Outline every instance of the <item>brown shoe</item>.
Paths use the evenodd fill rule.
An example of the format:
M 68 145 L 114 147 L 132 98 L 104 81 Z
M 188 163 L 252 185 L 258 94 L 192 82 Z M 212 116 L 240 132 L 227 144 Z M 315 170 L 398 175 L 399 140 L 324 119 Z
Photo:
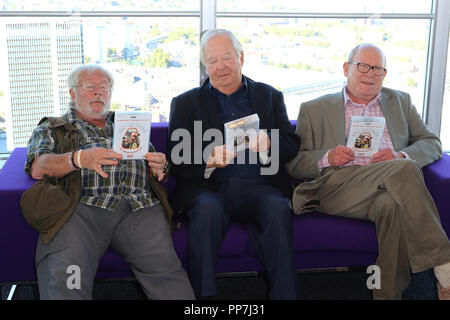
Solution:
M 450 286 L 446 288 L 443 288 L 438 281 L 437 285 L 438 291 L 438 296 L 439 300 L 450 300 Z

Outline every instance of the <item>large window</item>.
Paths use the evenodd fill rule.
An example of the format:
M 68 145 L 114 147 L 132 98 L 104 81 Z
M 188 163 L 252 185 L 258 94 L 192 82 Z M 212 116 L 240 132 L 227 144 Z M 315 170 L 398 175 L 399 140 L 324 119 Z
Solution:
M 112 110 L 148 110 L 152 112 L 152 122 L 168 121 L 170 101 L 173 97 L 198 85 L 200 73 L 198 54 L 199 33 L 200 27 L 199 0 L 189 6 L 183 1 L 118 1 L 98 2 L 93 9 L 91 1 L 5 1 L 0 24 L 0 71 L 4 76 L 0 85 L 0 153 L 8 152 L 17 147 L 26 146 L 32 130 L 43 116 L 61 115 L 65 113 L 70 99 L 66 79 L 71 70 L 78 65 L 88 63 L 97 63 L 105 66 L 115 77 L 115 85 L 112 97 Z
M 450 152 L 450 122 L 449 124 L 450 118 L 450 34 L 449 37 L 447 55 L 446 71 L 445 80 L 445 88 L 443 102 L 443 106 L 441 120 L 441 140 L 443 145 L 443 149 L 448 152 Z
M 295 18 L 218 18 L 218 27 L 233 30 L 245 47 L 244 73 L 256 80 L 269 83 L 281 90 L 284 94 L 289 117 L 293 119 L 297 119 L 300 103 L 313 99 L 321 95 L 341 90 L 346 81 L 343 72 L 343 64 L 347 59 L 349 51 L 358 44 L 365 42 L 374 43 L 382 49 L 388 58 L 387 63 L 388 72 L 384 82 L 385 86 L 408 92 L 420 114 L 423 112 L 428 49 L 428 42 L 430 22 L 426 19 L 422 20 L 417 19 L 407 20 L 371 18 L 367 19 Z
M 444 124 L 450 114 L 449 79 L 448 75 L 444 102 L 430 103 L 436 92 L 443 94 L 443 80 L 432 81 L 437 73 L 445 73 L 440 67 L 436 68 L 436 53 L 433 49 L 443 41 L 435 34 L 442 34 L 443 28 L 437 30 L 438 20 L 447 20 L 450 13 L 448 2 L 440 0 L 342 0 L 293 1 L 289 0 L 192 0 L 117 0 L 113 1 L 63 0 L 2 0 L 0 4 L 0 119 L 0 163 L 14 147 L 25 146 L 32 129 L 42 116 L 59 115 L 66 111 L 69 98 L 65 81 L 71 69 L 81 63 L 100 63 L 112 71 L 116 79 L 116 86 L 113 94 L 112 109 L 151 109 L 153 121 L 167 121 L 171 98 L 199 84 L 205 75 L 199 64 L 199 35 L 206 29 L 217 27 L 231 29 L 243 43 L 245 55 L 244 74 L 258 81 L 266 82 L 283 91 L 290 119 L 297 119 L 300 103 L 324 94 L 340 90 L 345 83 L 342 66 L 351 48 L 362 42 L 373 42 L 386 53 L 388 73 L 385 82 L 386 86 L 409 92 L 417 109 L 424 118 L 442 113 L 442 119 L 432 119 L 433 131 L 440 133 L 445 148 L 450 150 L 450 128 Z

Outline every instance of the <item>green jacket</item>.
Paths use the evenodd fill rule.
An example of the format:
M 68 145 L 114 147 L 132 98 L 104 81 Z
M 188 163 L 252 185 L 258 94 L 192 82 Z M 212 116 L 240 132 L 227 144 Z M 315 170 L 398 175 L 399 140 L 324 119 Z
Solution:
M 63 177 L 59 178 L 45 176 L 44 179 L 38 181 L 22 195 L 20 203 L 25 220 L 34 228 L 39 231 L 45 244 L 49 243 L 64 224 L 69 219 L 79 202 L 81 197 L 81 172 L 78 170 L 70 173 Z M 77 150 L 78 148 L 78 129 L 63 117 L 45 117 L 38 123 L 40 124 L 46 120 L 50 121 L 50 125 L 55 135 L 56 154 L 61 154 Z M 147 166 L 147 175 L 149 178 L 148 191 L 153 191 L 164 207 L 167 220 L 170 226 L 173 211 L 168 201 L 167 194 L 165 189 L 150 172 Z M 155 150 L 152 145 L 149 151 L 154 152 Z

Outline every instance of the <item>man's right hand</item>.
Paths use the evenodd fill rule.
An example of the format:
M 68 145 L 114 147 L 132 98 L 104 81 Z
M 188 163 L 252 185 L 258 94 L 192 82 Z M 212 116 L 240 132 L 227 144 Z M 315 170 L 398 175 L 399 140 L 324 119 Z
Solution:
M 210 154 L 207 163 L 207 168 L 211 168 L 213 167 L 218 168 L 222 168 L 226 166 L 230 163 L 231 163 L 232 159 L 236 157 L 236 152 L 232 151 L 226 149 L 226 145 L 221 145 L 223 146 L 218 146 L 214 147 L 214 148 Z
M 328 152 L 328 162 L 329 162 L 331 166 L 336 167 L 342 166 L 353 160 L 354 160 L 354 151 L 350 148 L 346 147 L 342 145 L 338 145 L 336 148 L 332 149 Z
M 103 148 L 94 148 L 90 149 L 82 150 L 80 159 L 80 163 L 82 167 L 96 171 L 98 174 L 104 178 L 108 177 L 107 173 L 102 170 L 102 165 L 118 165 L 118 161 L 122 159 L 122 155 L 111 150 Z

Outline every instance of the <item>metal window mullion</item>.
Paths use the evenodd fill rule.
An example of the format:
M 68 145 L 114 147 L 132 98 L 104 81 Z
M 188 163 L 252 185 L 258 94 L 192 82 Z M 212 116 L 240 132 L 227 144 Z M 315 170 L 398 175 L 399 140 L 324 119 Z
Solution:
M 200 11 L 132 11 L 0 11 L 0 17 L 125 17 L 123 16 L 130 17 L 200 17 Z
M 443 99 L 445 87 L 445 78 L 450 24 L 450 1 L 436 0 L 436 18 L 432 30 L 429 43 L 431 47 L 427 80 L 428 85 L 424 105 L 427 106 L 424 115 L 424 119 L 431 131 L 440 137 L 440 133 L 442 118 Z
M 401 14 L 401 13 L 396 14 L 376 13 L 313 13 L 291 12 L 217 12 L 215 16 L 222 18 L 244 18 L 242 17 L 249 18 L 311 18 L 332 19 L 330 18 L 339 19 L 433 19 L 436 15 L 433 13 Z
M 205 31 L 217 28 L 216 27 L 216 0 L 201 0 L 200 6 L 201 10 L 200 23 L 200 31 L 199 35 L 202 36 Z M 199 84 L 202 85 L 207 76 L 206 70 L 202 63 L 201 63 L 199 58 L 200 70 L 200 75 Z M 199 47 L 199 52 L 201 49 Z M 200 56 L 200 51 L 199 54 Z
M 198 17 L 205 16 L 204 21 L 214 21 L 215 26 L 215 20 L 207 16 L 214 12 L 214 17 L 235 17 L 258 18 L 341 18 L 345 19 L 358 18 L 366 19 L 368 18 L 391 19 L 431 19 L 435 17 L 434 13 L 399 14 L 375 13 L 313 13 L 291 12 L 216 12 L 216 0 L 201 0 L 201 7 L 200 11 L 125 11 L 0 11 L 0 17 L 71 17 L 75 16 L 80 17 L 121 17 L 125 16 L 130 17 Z

